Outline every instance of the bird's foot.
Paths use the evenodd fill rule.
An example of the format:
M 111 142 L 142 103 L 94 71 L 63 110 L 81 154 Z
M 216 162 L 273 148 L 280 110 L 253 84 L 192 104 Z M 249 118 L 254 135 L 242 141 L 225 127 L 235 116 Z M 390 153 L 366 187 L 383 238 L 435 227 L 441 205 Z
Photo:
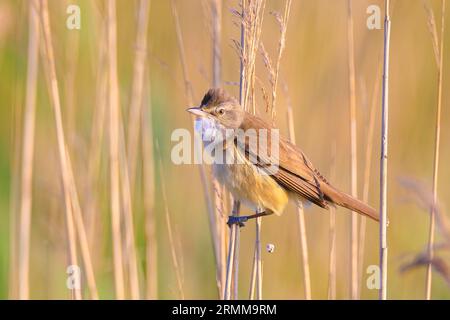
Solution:
M 228 226 L 231 228 L 234 223 L 240 227 L 244 227 L 245 225 L 244 223 L 248 221 L 248 216 L 229 216 L 229 218 L 227 222 Z

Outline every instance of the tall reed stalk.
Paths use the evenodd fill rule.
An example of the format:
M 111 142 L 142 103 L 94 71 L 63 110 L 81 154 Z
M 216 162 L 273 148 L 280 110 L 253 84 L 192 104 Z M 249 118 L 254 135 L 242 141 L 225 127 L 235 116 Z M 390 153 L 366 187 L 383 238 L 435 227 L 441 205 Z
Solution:
M 48 81 L 49 85 L 50 98 L 55 116 L 55 120 L 58 148 L 59 159 L 60 163 L 66 216 L 66 222 L 68 242 L 69 265 L 78 266 L 76 239 L 77 233 L 80 240 L 80 246 L 87 273 L 91 275 L 93 274 L 88 248 L 84 240 L 86 239 L 81 210 L 79 205 L 71 162 L 67 147 L 64 131 L 61 110 L 61 103 L 58 82 L 56 75 L 55 62 L 48 9 L 48 0 L 41 1 L 40 13 L 44 44 L 44 48 L 43 52 L 45 64 L 46 77 Z M 81 299 L 81 290 L 75 286 L 72 290 L 72 298 L 77 299 Z M 88 282 L 90 288 L 94 288 L 93 284 Z M 92 297 L 95 297 L 96 292 L 91 292 Z M 88 281 L 93 280 L 89 275 Z
M 225 190 L 213 176 L 212 183 L 214 195 L 214 201 L 215 217 L 217 233 L 217 253 L 218 257 L 217 261 L 216 280 L 218 284 L 219 296 L 222 300 L 224 291 L 226 275 L 226 251 L 223 245 L 226 241 L 227 226 L 224 218 Z M 212 39 L 212 86 L 216 88 L 220 87 L 222 82 L 221 78 L 222 68 L 221 36 L 222 24 L 222 0 L 212 0 L 211 3 Z
M 310 273 L 309 260 L 308 245 L 307 240 L 306 227 L 303 204 L 300 199 L 296 201 L 297 218 L 297 222 L 300 241 L 300 250 L 302 258 L 303 279 L 304 285 L 304 295 L 306 300 L 311 300 L 311 286 Z M 295 129 L 293 117 L 293 112 L 291 104 L 289 102 L 287 112 L 287 116 L 289 136 L 289 140 L 295 145 Z
M 199 167 L 199 169 L 202 187 L 206 203 L 210 231 L 213 247 L 216 267 L 216 271 L 220 269 L 221 261 L 219 252 L 221 245 L 217 234 L 218 232 L 216 225 L 216 219 L 214 207 L 209 188 L 207 172 L 204 164 L 203 163 L 197 167 Z M 194 102 L 194 97 L 192 85 L 189 77 L 182 31 L 179 19 L 178 11 L 174 0 L 171 0 L 170 4 L 171 6 L 175 27 L 179 52 L 179 57 L 182 69 L 183 78 L 186 98 L 187 98 L 188 106 L 193 106 Z M 192 122 L 195 123 L 194 116 L 191 115 Z
M 231 281 L 233 280 L 234 293 L 232 298 L 237 299 L 238 297 L 239 263 L 239 253 L 240 227 L 234 223 L 230 228 L 229 243 L 229 251 L 227 259 L 226 285 L 225 289 L 224 298 L 226 300 L 231 300 Z M 242 108 L 246 109 L 244 88 L 245 74 L 245 69 L 244 58 L 246 54 L 245 51 L 245 27 L 244 18 L 246 14 L 246 0 L 241 0 L 241 25 L 240 44 L 241 48 L 240 55 L 240 67 L 239 90 L 239 101 Z M 239 216 L 240 208 L 240 202 L 233 198 L 233 205 L 232 216 Z
M 92 299 L 97 299 L 98 295 L 94 275 L 93 268 L 84 225 L 82 211 L 79 201 L 75 179 L 69 153 L 67 147 L 64 131 L 61 110 L 61 105 L 58 82 L 56 75 L 54 53 L 52 43 L 51 33 L 48 9 L 48 3 L 46 0 L 41 2 L 41 8 L 40 6 L 44 46 L 43 54 L 44 56 L 46 76 L 49 82 L 50 98 L 54 111 L 55 117 L 58 147 L 63 187 L 64 199 L 66 211 L 66 218 L 67 232 L 69 243 L 69 264 L 73 266 L 78 266 L 76 240 L 77 236 L 80 244 L 80 249 L 86 273 L 86 278 Z M 75 286 L 72 290 L 72 297 L 75 299 L 81 299 L 81 289 Z
M 377 108 L 377 103 L 379 102 L 379 98 L 381 79 L 381 59 L 379 59 L 379 63 L 373 89 L 371 106 L 370 109 L 370 113 L 368 121 L 369 122 L 368 126 L 366 147 L 365 152 L 364 179 L 362 201 L 368 203 L 369 198 L 370 182 L 372 159 L 374 136 L 375 121 Z M 357 297 L 360 299 L 363 281 L 363 270 L 365 246 L 366 224 L 368 219 L 364 216 L 360 216 L 359 234 L 358 261 L 358 274 L 359 280 L 358 293 Z
M 426 299 L 431 300 L 432 276 L 432 262 L 434 254 L 433 250 L 435 233 L 437 198 L 437 192 L 439 172 L 440 141 L 441 129 L 442 96 L 443 68 L 444 39 L 445 21 L 445 8 L 446 2 L 445 0 L 441 0 L 441 26 L 440 43 L 438 69 L 438 89 L 437 104 L 435 128 L 435 144 L 434 151 L 433 174 L 433 185 L 432 189 L 433 197 L 433 204 L 430 210 L 430 220 L 428 242 L 427 252 L 428 260 L 426 274 Z
M 135 242 L 134 227 L 134 222 L 131 191 L 129 174 L 129 170 L 126 152 L 125 139 L 125 135 L 121 113 L 119 107 L 119 168 L 121 187 L 121 195 L 123 215 L 124 219 L 125 243 L 124 261 L 127 268 L 128 277 L 131 295 L 131 299 L 137 300 L 140 296 L 139 282 L 137 262 L 137 251 Z
M 85 268 L 85 272 L 87 283 L 90 293 L 92 299 L 96 300 L 99 298 L 96 283 L 91 256 L 87 234 L 85 228 L 83 219 L 83 215 L 78 195 L 76 188 L 75 179 L 72 166 L 70 161 L 68 161 L 68 171 L 70 182 L 70 193 L 73 200 L 72 202 L 73 208 L 73 213 L 76 230 L 77 237 L 79 242 L 81 254 Z M 69 153 L 67 149 L 67 157 L 69 160 Z
M 383 56 L 384 60 L 383 69 L 382 94 L 382 113 L 381 136 L 381 148 L 380 171 L 380 221 L 379 225 L 380 245 L 380 264 L 381 280 L 379 294 L 380 300 L 387 300 L 387 263 L 388 255 L 387 232 L 387 226 L 388 222 L 387 213 L 387 177 L 388 155 L 388 126 L 389 104 L 389 67 L 390 45 L 390 39 L 391 23 L 389 11 L 390 0 L 385 0 L 384 38 L 384 52 Z
M 147 37 L 150 9 L 150 0 L 140 0 L 139 3 L 137 15 L 138 19 L 137 24 L 137 30 L 135 44 L 133 75 L 128 121 L 127 151 L 129 170 L 129 178 L 132 198 L 133 198 L 136 170 L 137 159 L 138 153 L 139 137 L 141 122 L 140 120 L 142 112 L 144 84 L 144 78 L 146 66 L 147 48 Z
M 174 235 L 170 215 L 168 205 L 168 201 L 165 182 L 161 157 L 158 157 L 159 173 L 161 181 L 161 188 L 164 205 L 165 219 L 171 252 L 171 255 L 176 277 L 177 285 L 179 292 L 180 298 L 184 300 L 185 298 L 182 274 L 179 260 L 178 255 L 176 251 Z M 158 142 L 156 140 L 156 151 L 160 156 L 160 150 Z
M 84 196 L 85 200 L 86 224 L 89 244 L 93 250 L 98 249 L 98 243 L 96 240 L 98 236 L 101 223 L 100 216 L 96 213 L 100 211 L 99 190 L 99 180 L 101 165 L 104 138 L 105 134 L 107 101 L 108 89 L 107 58 L 107 40 L 106 33 L 107 21 L 101 20 L 98 27 L 100 29 L 99 36 L 97 68 L 96 87 L 95 104 L 89 140 L 89 155 L 87 167 L 87 173 L 88 181 Z
M 20 206 L 19 256 L 18 271 L 18 299 L 29 299 L 29 272 L 30 250 L 30 228 L 31 218 L 33 165 L 34 149 L 36 94 L 38 67 L 39 41 L 40 37 L 39 14 L 39 2 L 36 0 L 29 1 L 29 29 L 28 52 L 26 92 L 26 98 L 24 116 L 22 151 Z
M 61 108 L 58 84 L 55 68 L 55 61 L 53 53 L 48 7 L 48 2 L 45 0 L 41 1 L 40 14 L 43 33 L 46 74 L 49 85 L 50 97 L 55 117 L 56 130 L 58 147 L 58 151 L 61 170 L 66 218 L 66 227 L 68 243 L 68 247 L 69 265 L 78 265 L 76 246 L 76 240 L 75 229 L 73 219 L 72 204 L 70 194 L 66 148 L 61 112 Z M 71 290 L 71 297 L 74 299 L 81 299 L 81 291 L 75 288 Z
M 240 1 L 241 11 L 233 10 L 234 15 L 238 17 L 241 29 L 240 36 L 240 41 L 234 41 L 240 60 L 239 97 L 240 105 L 248 112 L 253 105 L 253 114 L 256 111 L 255 96 L 254 92 L 256 75 L 256 57 L 260 42 L 260 37 L 262 29 L 262 24 L 265 5 L 265 1 L 245 0 Z M 225 299 L 231 298 L 230 291 L 231 287 L 229 281 L 234 274 L 234 298 L 237 299 L 239 268 L 239 243 L 240 231 L 238 225 L 232 225 L 231 228 L 227 269 L 227 281 L 224 295 Z M 262 290 L 262 276 L 260 251 L 260 236 L 261 220 L 257 219 L 255 248 L 256 252 L 254 257 L 259 263 L 254 262 L 253 266 L 257 269 L 252 272 L 256 275 L 258 292 L 257 298 L 260 299 Z M 240 205 L 239 201 L 235 200 L 233 206 L 233 215 L 239 215 L 239 209 Z M 229 263 L 232 259 L 233 264 Z M 252 281 L 251 286 L 255 283 Z M 250 291 L 254 291 L 251 287 Z
M 141 118 L 141 138 L 143 181 L 143 192 L 145 219 L 146 256 L 146 299 L 157 299 L 157 293 L 158 289 L 157 280 L 157 249 L 156 226 L 154 207 L 154 202 L 155 198 L 154 194 L 155 190 L 154 183 L 155 179 L 153 149 L 152 116 L 151 107 L 143 107 Z M 145 95 L 143 102 L 146 106 L 151 106 L 150 80 L 147 75 Z
M 236 233 L 240 231 L 232 225 L 229 237 L 229 241 L 227 258 L 226 275 L 226 279 L 223 296 L 224 300 L 231 300 L 232 296 L 232 287 L 233 275 L 234 263 L 236 247 Z M 232 215 L 238 215 L 240 205 L 240 201 L 233 201 Z
M 109 148 L 111 203 L 111 222 L 113 245 L 113 255 L 114 273 L 115 291 L 117 299 L 125 299 L 124 277 L 121 235 L 120 195 L 119 158 L 119 98 L 117 72 L 117 46 L 116 23 L 116 4 L 115 0 L 111 0 L 107 2 L 108 36 L 108 61 L 109 91 L 108 95 L 110 108 L 109 109 Z
M 350 109 L 350 136 L 351 146 L 350 150 L 351 180 L 351 194 L 353 197 L 357 197 L 357 140 L 356 105 L 355 71 L 353 19 L 352 14 L 352 0 L 348 0 L 347 38 L 348 42 L 348 59 L 349 81 L 349 95 L 350 101 L 349 105 Z M 351 221 L 350 225 L 351 233 L 350 245 L 351 249 L 350 260 L 350 291 L 351 299 L 356 299 L 358 291 L 358 216 L 356 212 L 352 212 L 350 217 Z
M 125 196 L 124 201 L 128 204 L 125 208 L 126 235 L 127 247 L 130 255 L 129 264 L 129 272 L 131 291 L 131 297 L 138 300 L 140 295 L 137 261 L 137 255 L 134 237 L 134 230 L 132 207 L 135 183 L 137 157 L 141 124 L 141 119 L 143 103 L 144 79 L 146 66 L 147 48 L 147 35 L 150 11 L 150 0 L 140 0 L 137 13 L 138 19 L 135 47 L 133 73 L 133 81 L 131 93 L 131 98 L 128 122 L 127 158 L 122 157 L 121 171 L 125 182 L 123 190 Z
M 333 206 L 330 207 L 329 230 L 329 244 L 329 256 L 328 279 L 328 300 L 336 300 L 336 285 L 337 275 L 336 271 L 337 267 L 337 243 L 336 220 L 336 208 Z M 331 152 L 331 160 L 330 177 L 330 181 L 334 181 L 336 169 L 336 141 L 333 141 Z

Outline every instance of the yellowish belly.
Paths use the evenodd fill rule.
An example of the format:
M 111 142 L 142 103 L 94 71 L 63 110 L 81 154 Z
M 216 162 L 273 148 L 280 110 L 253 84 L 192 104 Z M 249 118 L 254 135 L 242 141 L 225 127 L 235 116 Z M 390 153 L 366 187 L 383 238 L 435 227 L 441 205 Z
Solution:
M 214 174 L 219 181 L 229 190 L 235 199 L 239 200 L 252 209 L 262 209 L 267 211 L 271 211 L 277 215 L 281 214 L 289 201 L 288 194 L 283 188 L 278 185 L 274 179 L 267 175 L 262 174 L 252 163 L 245 159 L 241 159 L 245 163 L 221 164 L 213 164 L 213 170 Z

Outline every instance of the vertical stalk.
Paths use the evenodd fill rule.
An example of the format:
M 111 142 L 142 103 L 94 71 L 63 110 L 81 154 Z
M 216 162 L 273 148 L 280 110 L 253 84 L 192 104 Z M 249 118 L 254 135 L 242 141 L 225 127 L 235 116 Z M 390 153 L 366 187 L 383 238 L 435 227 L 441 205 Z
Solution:
M 137 13 L 138 19 L 135 46 L 132 87 L 131 92 L 131 97 L 128 121 L 127 151 L 128 159 L 128 165 L 131 197 L 133 198 L 135 182 L 137 155 L 139 141 L 139 137 L 141 121 L 140 121 L 142 110 L 141 112 L 143 98 L 144 76 L 146 67 L 147 45 L 147 34 L 150 9 L 150 0 L 140 0 Z
M 299 199 L 296 203 L 297 216 L 297 220 L 300 242 L 300 248 L 302 259 L 303 278 L 304 284 L 304 295 L 306 300 L 311 300 L 311 285 L 310 276 L 309 259 L 308 248 L 304 210 L 302 202 Z M 287 116 L 288 122 L 289 140 L 295 145 L 295 131 L 292 106 L 288 102 Z
M 165 213 L 165 218 L 167 229 L 168 236 L 169 240 L 169 244 L 171 249 L 171 255 L 176 277 L 177 284 L 181 300 L 185 300 L 183 285 L 182 273 L 180 269 L 180 263 L 178 260 L 178 256 L 176 252 L 174 234 L 172 229 L 172 225 L 169 212 L 167 195 L 164 176 L 163 173 L 163 169 L 161 157 L 158 157 L 159 173 L 161 181 L 161 188 L 164 205 Z M 156 151 L 160 156 L 160 150 L 158 142 L 156 142 Z
M 222 218 L 224 211 L 224 190 L 217 180 L 213 177 L 212 185 L 214 194 L 215 214 L 216 227 L 217 231 L 216 236 L 219 237 L 215 240 L 217 243 L 217 265 L 216 276 L 220 298 L 223 299 L 223 295 L 225 283 L 225 272 L 226 266 L 222 257 L 225 256 L 225 252 L 223 252 L 221 243 L 225 242 L 225 228 L 227 227 Z M 221 87 L 221 39 L 222 17 L 222 0 L 212 0 L 211 6 L 212 26 L 212 86 L 216 88 Z
M 212 0 L 211 12 L 212 16 L 212 30 L 213 52 L 212 75 L 213 80 L 212 81 L 214 87 L 219 87 L 221 84 L 221 63 L 222 57 L 221 49 L 221 45 L 222 13 L 222 0 Z
M 34 144 L 36 93 L 38 66 L 39 39 L 40 35 L 39 18 L 39 3 L 35 0 L 29 2 L 29 31 L 28 52 L 26 94 L 26 100 L 24 116 L 22 161 L 21 168 L 21 180 L 20 223 L 19 244 L 18 285 L 18 299 L 29 299 L 29 267 L 30 245 L 30 228 L 31 216 L 32 194 L 33 161 L 34 153 Z
M 236 236 L 236 232 L 240 232 L 236 228 L 232 227 L 236 225 L 232 225 L 229 237 L 229 244 L 228 249 L 229 249 L 227 257 L 226 280 L 224 291 L 224 300 L 231 300 L 231 289 L 233 270 L 235 256 Z M 236 216 L 239 209 L 240 203 L 237 201 L 233 201 L 233 207 L 232 214 Z
M 44 43 L 44 57 L 47 74 L 47 79 L 49 83 L 50 98 L 55 116 L 55 121 L 57 137 L 59 159 L 60 161 L 64 199 L 66 218 L 66 223 L 68 243 L 69 263 L 71 265 L 78 266 L 78 262 L 76 244 L 76 238 L 72 207 L 73 203 L 70 192 L 70 184 L 69 167 L 68 163 L 70 160 L 66 151 L 66 142 L 63 125 L 61 111 L 61 103 L 58 84 L 55 67 L 55 61 L 53 49 L 47 0 L 43 0 L 40 7 L 42 28 Z M 72 298 L 77 299 L 81 299 L 81 292 L 79 288 L 71 289 Z
M 44 57 L 47 76 L 49 83 L 51 100 L 55 115 L 56 128 L 59 154 L 60 161 L 66 212 L 66 216 L 67 232 L 69 244 L 69 261 L 70 265 L 78 266 L 77 250 L 76 245 L 76 237 L 78 236 L 80 243 L 80 247 L 87 276 L 88 285 L 93 299 L 97 298 L 97 294 L 94 276 L 84 226 L 80 204 L 78 199 L 75 181 L 69 153 L 67 147 L 62 119 L 61 106 L 58 83 L 56 75 L 55 62 L 52 42 L 47 0 L 41 2 L 41 12 L 42 28 L 44 37 Z M 72 297 L 75 299 L 81 299 L 81 293 L 80 288 L 72 288 Z
M 369 125 L 367 135 L 367 140 L 365 152 L 364 179 L 362 201 L 367 204 L 369 199 L 370 179 L 374 136 L 375 120 L 381 80 L 381 58 L 378 64 L 373 93 L 369 118 Z M 362 216 L 360 220 L 358 260 L 359 264 L 358 269 L 359 284 L 358 289 L 358 299 L 360 299 L 363 280 L 363 268 L 365 245 L 365 238 L 367 217 Z
M 261 235 L 262 219 L 263 218 L 259 217 L 256 220 L 256 236 L 255 245 L 256 253 L 255 251 L 256 265 L 256 299 L 258 300 L 262 300 L 262 281 L 263 277 L 262 272 L 262 256 L 261 239 Z
M 239 266 L 239 253 L 240 227 L 234 223 L 231 227 L 230 239 L 228 259 L 230 262 L 231 258 L 230 255 L 233 255 L 233 264 L 227 263 L 227 281 L 226 290 L 230 290 L 228 282 L 229 276 L 230 278 L 232 273 L 234 275 L 233 282 L 235 292 L 234 293 L 234 299 L 238 298 L 237 292 L 238 288 Z M 242 50 L 240 60 L 240 69 L 239 92 L 239 97 L 240 105 L 246 110 L 244 89 L 245 87 L 245 70 L 243 57 L 245 57 L 245 27 L 244 18 L 246 11 L 246 0 L 241 0 L 242 14 L 241 29 L 241 34 L 240 45 Z M 240 202 L 234 199 L 233 206 L 233 210 L 232 214 L 235 216 L 239 216 L 240 206 Z M 230 292 L 226 292 L 224 295 L 226 300 L 231 299 Z
M 134 223 L 130 182 L 129 174 L 129 170 L 125 148 L 125 136 L 121 114 L 119 108 L 119 154 L 120 152 L 119 161 L 119 166 L 121 187 L 123 216 L 124 216 L 125 240 L 125 264 L 127 268 L 131 295 L 131 299 L 135 300 L 139 299 L 140 294 L 137 261 L 137 254 L 134 231 Z
M 233 262 L 233 292 L 232 297 L 233 295 L 233 300 L 238 300 L 239 278 L 239 264 L 240 242 L 240 227 L 236 226 L 236 230 L 234 236 L 235 236 L 234 241 L 235 243 L 233 255 L 234 255 Z M 239 213 L 235 214 L 239 216 Z
M 329 232 L 330 239 L 329 258 L 328 281 L 328 300 L 336 300 L 336 274 L 337 248 L 336 217 L 336 208 L 333 206 L 330 207 Z M 331 153 L 330 181 L 334 181 L 336 168 L 336 141 L 333 141 Z
M 91 297 L 92 299 L 97 300 L 99 299 L 98 294 L 90 251 L 88 244 L 88 238 L 85 230 L 82 212 L 76 188 L 75 179 L 72 166 L 70 161 L 68 161 L 68 171 L 70 183 L 70 192 L 72 199 L 73 211 L 73 215 L 76 229 L 76 233 L 78 238 L 81 253 L 85 270 L 86 278 Z M 69 154 L 67 150 L 67 157 L 69 160 Z
M 347 31 L 348 39 L 348 59 L 349 81 L 350 113 L 350 118 L 351 160 L 351 194 L 353 197 L 357 197 L 357 138 L 356 115 L 356 100 L 355 77 L 354 46 L 353 21 L 352 12 L 352 0 L 348 0 L 348 26 Z M 358 290 L 358 217 L 357 213 L 353 212 L 351 214 L 351 235 L 350 274 L 351 278 L 350 287 L 351 299 L 356 299 Z
M 255 246 L 253 258 L 252 269 L 251 276 L 251 280 L 249 292 L 249 300 L 254 300 L 256 286 L 256 282 L 257 258 L 257 245 L 258 245 L 255 241 Z
M 150 80 L 147 75 L 147 83 L 146 98 L 143 102 L 146 107 L 143 106 L 141 131 L 142 137 L 141 141 L 142 155 L 144 205 L 145 219 L 146 256 L 146 299 L 157 299 L 157 293 L 158 289 L 157 282 L 157 249 L 156 224 L 154 210 L 154 167 L 152 121 L 151 118 L 151 109 Z
M 109 91 L 109 103 L 110 107 L 109 114 L 109 149 L 110 167 L 111 201 L 111 221 L 113 244 L 113 258 L 116 299 L 125 299 L 124 286 L 124 280 L 121 236 L 120 205 L 119 166 L 119 101 L 118 90 L 117 67 L 117 50 L 116 19 L 116 4 L 115 0 L 111 0 L 107 2 L 108 18 L 108 43 Z
M 104 128 L 106 123 L 105 115 L 107 107 L 108 82 L 107 65 L 107 55 L 106 22 L 102 20 L 99 27 L 100 31 L 99 39 L 98 58 L 97 62 L 98 66 L 96 72 L 97 73 L 96 86 L 95 106 L 91 128 L 89 146 L 89 157 L 87 167 L 88 186 L 85 192 L 86 206 L 85 204 L 86 218 L 86 224 L 89 244 L 93 249 L 97 247 L 98 242 L 96 240 L 99 234 L 99 227 L 100 218 L 98 214 L 100 206 L 99 195 L 99 174 L 101 165 L 103 141 L 105 132 Z
M 430 210 L 430 219 L 428 243 L 427 253 L 428 255 L 428 261 L 426 273 L 426 299 L 431 300 L 432 270 L 432 261 L 434 253 L 433 250 L 435 230 L 435 226 L 437 198 L 438 177 L 439 169 L 440 140 L 441 122 L 442 96 L 443 63 L 444 38 L 445 22 L 445 0 L 441 0 L 441 24 L 440 47 L 438 71 L 438 98 L 436 115 L 435 134 L 434 162 L 433 165 L 433 205 Z
M 207 209 L 210 230 L 214 251 L 216 267 L 217 269 L 220 264 L 220 258 L 218 253 L 219 251 L 220 245 L 218 241 L 215 213 L 209 189 L 205 165 L 202 163 L 199 167 L 200 176 Z M 193 92 L 192 85 L 189 79 L 186 58 L 185 49 L 183 43 L 183 37 L 177 9 L 174 0 L 171 0 L 170 3 L 174 20 L 180 59 L 182 70 L 187 100 L 189 106 L 193 106 Z M 191 116 L 192 120 L 194 124 L 194 117 Z
M 380 180 L 380 262 L 381 281 L 379 295 L 380 300 L 387 300 L 387 262 L 388 256 L 387 233 L 387 182 L 388 148 L 388 124 L 389 102 L 389 61 L 390 39 L 391 22 L 389 12 L 390 0 L 385 0 L 384 40 L 384 60 L 383 71 L 382 94 L 382 137 L 381 141 Z

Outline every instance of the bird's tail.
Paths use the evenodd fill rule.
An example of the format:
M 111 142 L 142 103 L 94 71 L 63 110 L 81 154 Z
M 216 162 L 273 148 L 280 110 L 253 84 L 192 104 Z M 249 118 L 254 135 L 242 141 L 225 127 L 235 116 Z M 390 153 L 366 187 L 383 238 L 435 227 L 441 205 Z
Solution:
M 379 215 L 378 211 L 361 201 L 347 194 L 336 189 L 329 185 L 328 185 L 326 189 L 329 189 L 324 192 L 326 198 L 329 198 L 330 202 L 335 204 L 346 208 L 368 217 L 376 221 L 379 221 Z

